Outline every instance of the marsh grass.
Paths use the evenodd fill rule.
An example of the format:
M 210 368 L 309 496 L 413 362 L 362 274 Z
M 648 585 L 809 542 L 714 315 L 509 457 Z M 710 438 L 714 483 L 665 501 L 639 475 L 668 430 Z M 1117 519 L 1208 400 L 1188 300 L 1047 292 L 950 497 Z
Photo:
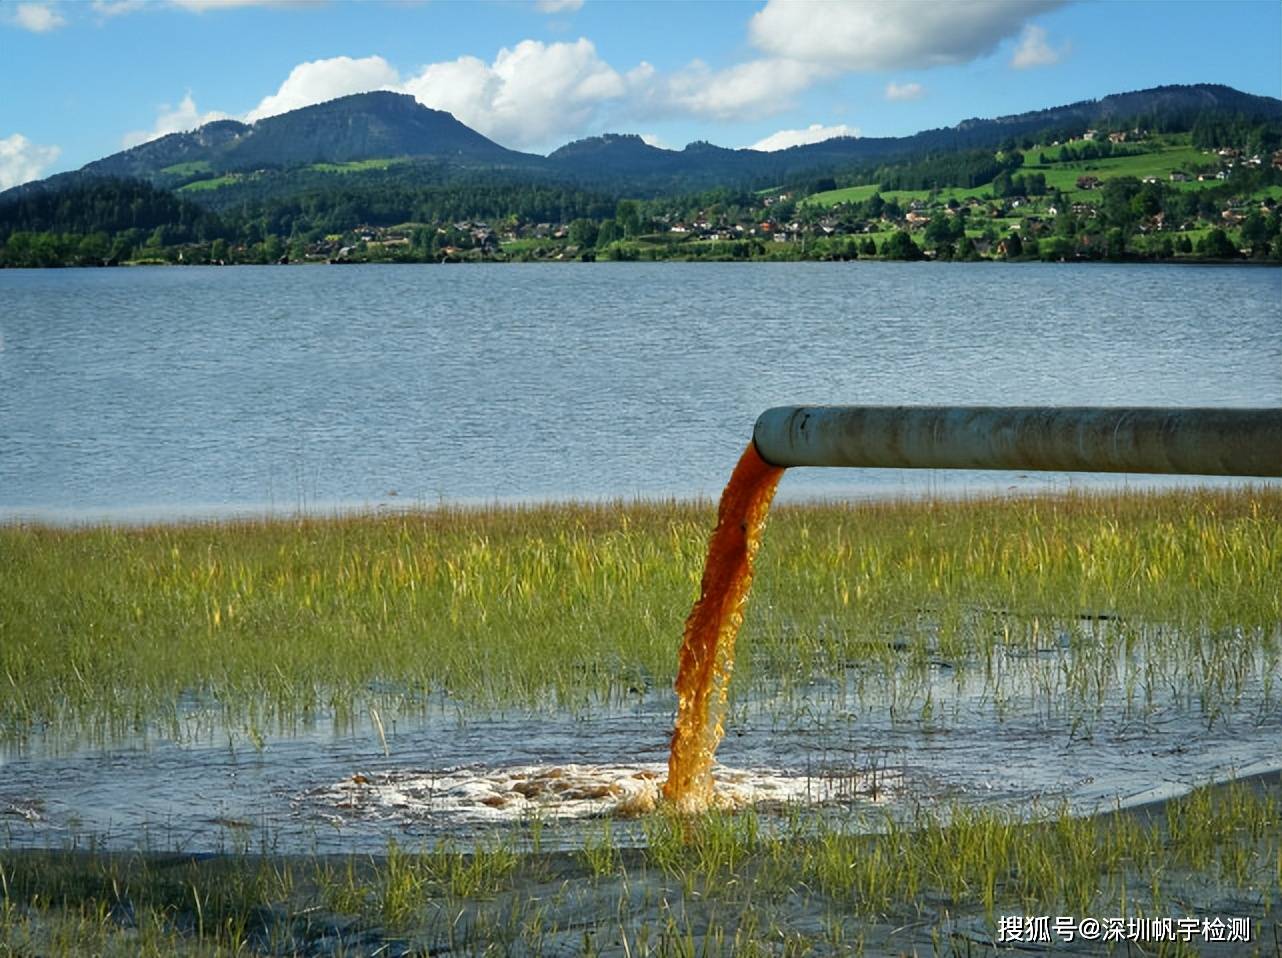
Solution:
M 682 622 L 697 591 L 713 510 L 708 503 L 620 503 L 428 511 L 394 515 L 116 528 L 0 527 L 0 736 L 108 741 L 144 733 L 180 737 L 195 718 L 245 731 L 252 742 L 329 716 L 342 725 L 377 708 L 388 721 L 446 699 L 459 709 L 519 706 L 572 711 L 627 703 L 671 689 Z M 1282 491 L 1241 489 L 1000 499 L 780 506 L 770 518 L 740 644 L 733 695 L 766 688 L 778 701 L 820 677 L 854 688 L 897 688 L 898 708 L 933 719 L 925 675 L 939 662 L 990 683 L 999 703 L 1007 681 L 1042 687 L 1046 701 L 1088 704 L 1118 687 L 1137 708 L 1173 691 L 1212 717 L 1255 681 L 1274 694 L 1282 642 Z
M 642 822 L 647 841 L 642 847 L 618 847 L 607 827 L 580 852 L 515 853 L 516 836 L 495 833 L 465 852 L 450 843 L 410 851 L 392 841 L 383 855 L 281 860 L 246 854 L 204 858 L 43 852 L 0 853 L 0 954 L 307 954 L 460 953 L 688 955 L 909 953 L 991 953 L 998 917 L 1005 914 L 1100 916 L 1250 915 L 1254 942 L 1243 954 L 1275 954 L 1282 829 L 1282 786 L 1275 777 L 1201 789 L 1159 806 L 1081 819 L 1050 809 L 1032 821 L 994 809 L 923 810 L 913 823 L 886 822 L 877 834 L 853 834 L 837 823 L 794 810 L 782 819 L 764 820 L 752 812 L 683 817 L 657 812 Z M 1162 955 L 1182 953 L 1170 943 L 1147 948 Z

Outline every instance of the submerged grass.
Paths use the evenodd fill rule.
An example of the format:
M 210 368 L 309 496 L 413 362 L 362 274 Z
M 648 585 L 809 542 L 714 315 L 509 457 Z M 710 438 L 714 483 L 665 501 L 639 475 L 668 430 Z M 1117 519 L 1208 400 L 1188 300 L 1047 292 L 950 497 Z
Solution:
M 341 720 L 375 704 L 392 716 L 446 695 L 460 707 L 526 706 L 579 709 L 671 688 L 682 621 L 697 592 L 712 505 L 673 502 L 439 510 L 393 515 L 118 528 L 0 527 L 0 738 L 21 739 L 33 734 L 107 740 L 148 730 L 177 735 L 183 715 L 204 707 L 234 727 L 269 730 L 330 713 Z M 1004 664 L 1058 648 L 1075 655 L 1042 671 L 1047 693 L 1086 701 L 1119 684 L 1136 701 L 1173 687 L 1210 713 L 1233 701 L 1247 681 L 1277 681 L 1282 614 L 1282 491 L 1269 488 L 776 507 L 768 526 L 739 649 L 738 688 L 799 689 L 816 677 L 873 684 L 918 673 L 939 660 L 992 682 L 999 698 Z
M 514 852 L 521 836 L 496 834 L 465 853 L 448 844 L 411 853 L 392 842 L 383 856 L 278 859 L 247 854 L 208 858 L 41 852 L 0 852 L 0 954 L 589 954 L 656 955 L 993 953 L 1003 916 L 1072 915 L 1081 918 L 1248 918 L 1251 939 L 1222 953 L 1276 955 L 1282 859 L 1282 790 L 1276 777 L 1202 789 L 1163 805 L 1084 819 L 1053 810 L 1030 822 L 993 808 L 923 812 L 909 825 L 887 822 L 878 834 L 850 834 L 838 823 L 795 811 L 782 821 L 720 811 L 693 818 L 654 814 L 643 822 L 644 846 L 617 848 L 607 825 L 580 853 Z M 1197 953 L 1200 949 L 1176 942 L 1135 942 L 1147 954 Z M 1131 954 L 1131 943 L 1119 938 L 1111 951 Z

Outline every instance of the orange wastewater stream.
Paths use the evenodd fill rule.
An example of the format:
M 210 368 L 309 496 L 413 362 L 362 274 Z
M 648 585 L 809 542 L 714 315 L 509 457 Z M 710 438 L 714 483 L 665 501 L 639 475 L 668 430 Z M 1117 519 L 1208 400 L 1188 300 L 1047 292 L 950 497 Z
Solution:
M 758 455 L 754 444 L 750 443 L 738 462 L 720 500 L 717 525 L 711 537 L 699 597 L 686 620 L 676 683 L 678 706 L 663 796 L 681 811 L 698 812 L 714 802 L 712 768 L 715 752 L 723 734 L 722 721 L 734 659 L 734 648 L 753 574 L 753 560 L 759 548 L 762 529 L 783 468 L 770 465 Z

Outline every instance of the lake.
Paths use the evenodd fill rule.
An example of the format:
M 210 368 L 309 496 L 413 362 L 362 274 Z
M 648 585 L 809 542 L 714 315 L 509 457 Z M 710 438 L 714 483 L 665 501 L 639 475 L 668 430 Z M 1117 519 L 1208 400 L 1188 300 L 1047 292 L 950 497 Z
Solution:
M 1198 266 L 854 263 L 839 264 L 609 264 L 65 270 L 0 272 L 0 520 L 121 521 L 448 503 L 717 495 L 762 409 L 796 403 L 905 404 L 1282 405 L 1282 270 Z M 874 470 L 793 470 L 780 489 L 783 498 L 958 492 L 1065 485 L 1083 478 Z

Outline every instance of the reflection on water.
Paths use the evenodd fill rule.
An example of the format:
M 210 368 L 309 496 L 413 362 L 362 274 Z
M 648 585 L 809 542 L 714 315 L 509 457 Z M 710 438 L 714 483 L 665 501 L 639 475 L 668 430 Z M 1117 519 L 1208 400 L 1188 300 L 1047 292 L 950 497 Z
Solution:
M 633 708 L 571 714 L 513 713 L 466 718 L 446 701 L 428 715 L 383 720 L 389 755 L 373 720 L 342 729 L 324 725 L 266 739 L 260 751 L 245 734 L 208 729 L 195 741 L 57 754 L 37 741 L 3 760 L 0 778 L 0 840 L 17 845 L 208 850 L 244 847 L 303 852 L 381 851 L 392 835 L 419 840 L 482 835 L 496 823 L 536 817 L 559 823 L 549 845 L 580 843 L 592 817 L 643 809 L 664 767 L 674 704 L 671 694 L 654 694 Z M 1206 712 L 1194 688 L 1175 689 L 1160 673 L 1151 694 L 1131 681 L 1132 674 L 1152 674 L 1139 659 L 1110 673 L 1099 699 L 1072 695 L 1073 658 L 1061 649 L 996 663 L 997 681 L 945 662 L 886 681 L 817 681 L 802 692 L 748 695 L 732 700 L 716 774 L 721 792 L 771 808 L 794 802 L 849 821 L 852 828 L 880 828 L 887 816 L 908 819 L 924 804 L 946 813 L 951 803 L 993 805 L 1024 812 L 1068 805 L 1081 814 L 1168 797 L 1200 784 L 1282 767 L 1276 744 L 1282 737 L 1282 669 L 1276 660 L 1246 665 L 1237 690 Z

